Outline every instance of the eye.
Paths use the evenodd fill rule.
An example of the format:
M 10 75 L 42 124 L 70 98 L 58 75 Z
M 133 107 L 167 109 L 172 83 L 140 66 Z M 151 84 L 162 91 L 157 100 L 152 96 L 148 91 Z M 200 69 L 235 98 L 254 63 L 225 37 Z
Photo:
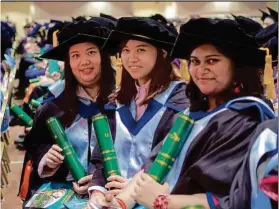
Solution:
M 200 61 L 196 59 L 191 59 L 190 61 L 190 65 L 192 65 L 196 66 L 200 64 Z
M 96 51 L 92 50 L 88 52 L 89 55 L 93 55 L 97 53 Z
M 145 52 L 147 50 L 143 48 L 138 48 L 137 51 L 140 52 Z
M 124 51 L 124 53 L 128 53 L 130 51 L 126 48 L 123 48 L 122 50 L 122 54 Z
M 76 54 L 72 54 L 71 57 L 72 58 L 76 59 L 79 58 L 79 54 L 75 53 Z
M 211 59 L 207 60 L 207 63 L 211 65 L 212 65 L 218 62 L 220 60 L 216 59 Z

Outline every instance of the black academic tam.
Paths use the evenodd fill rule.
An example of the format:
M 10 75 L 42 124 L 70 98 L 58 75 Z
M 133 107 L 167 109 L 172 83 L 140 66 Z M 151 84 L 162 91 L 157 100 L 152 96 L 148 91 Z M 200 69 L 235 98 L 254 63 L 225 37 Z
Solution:
M 242 30 L 237 22 L 233 20 L 229 19 L 221 19 L 201 18 L 196 19 L 191 19 L 180 27 L 180 32 L 176 40 L 171 56 L 179 58 L 184 58 L 188 59 L 191 53 L 194 49 L 200 45 L 205 44 L 210 44 L 220 46 L 227 47 L 231 50 L 233 50 L 244 57 L 243 61 L 248 63 L 251 65 L 262 66 L 264 62 L 264 58 L 265 54 L 263 51 L 259 50 L 259 46 L 253 37 L 248 35 Z
M 110 32 L 110 29 L 105 21 L 102 20 L 101 22 L 99 17 L 98 19 L 92 19 L 84 21 L 77 22 L 73 22 L 64 26 L 62 30 L 59 32 L 57 34 L 58 45 L 41 56 L 42 58 L 58 60 L 64 61 L 69 49 L 69 47 L 75 44 L 86 42 L 91 42 L 95 44 L 101 48 L 105 42 L 106 39 Z M 111 22 L 112 26 L 113 28 L 113 24 Z M 105 19 L 107 18 L 100 18 Z
M 170 52 L 172 48 L 175 41 L 176 35 L 165 27 L 164 25 L 152 19 L 144 17 L 121 17 L 117 22 L 116 28 L 110 34 L 103 48 L 108 51 L 114 54 L 119 50 L 119 47 L 122 42 L 128 40 L 137 40 L 149 43 L 157 47 L 165 50 L 168 52 Z

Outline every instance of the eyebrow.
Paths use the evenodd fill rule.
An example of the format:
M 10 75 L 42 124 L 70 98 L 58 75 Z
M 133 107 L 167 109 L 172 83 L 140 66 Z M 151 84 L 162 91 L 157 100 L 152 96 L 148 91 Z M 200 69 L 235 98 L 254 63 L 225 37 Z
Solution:
M 211 54 L 213 55 L 209 55 L 205 56 L 205 58 L 216 57 L 220 57 L 222 55 L 215 54 Z M 190 58 L 199 58 L 195 56 L 194 56 L 190 56 Z
M 93 49 L 97 49 L 97 47 L 91 47 L 87 49 L 85 50 L 87 51 Z
M 71 51 L 70 54 L 77 53 L 79 52 L 77 51 Z
M 135 46 L 137 47 L 148 47 L 148 45 L 142 44 L 140 45 Z
M 91 47 L 85 50 L 88 51 L 92 49 L 98 49 L 95 47 Z M 70 52 L 70 54 L 74 53 L 78 53 L 80 51 L 74 51 Z
M 150 46 L 143 44 L 139 44 L 141 45 L 137 45 L 136 47 L 148 47 Z M 128 47 L 126 44 L 124 47 Z
M 205 58 L 214 57 L 220 57 L 222 55 L 216 54 L 212 54 L 214 55 L 209 55 L 205 56 Z

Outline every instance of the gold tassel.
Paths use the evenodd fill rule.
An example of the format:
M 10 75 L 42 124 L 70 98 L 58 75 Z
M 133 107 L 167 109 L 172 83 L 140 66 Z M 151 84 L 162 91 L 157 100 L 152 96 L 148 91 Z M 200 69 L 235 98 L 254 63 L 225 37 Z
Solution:
M 44 30 L 47 28 L 44 26 L 42 26 L 39 30 L 40 34 L 42 35 Z
M 187 82 L 191 81 L 190 80 L 190 75 L 188 71 L 188 65 L 186 60 L 184 59 L 180 59 L 180 72 L 182 79 L 186 81 Z
M 116 70 L 116 77 L 115 75 L 116 79 L 115 77 L 116 81 L 116 88 L 120 87 L 121 86 L 122 72 L 122 64 L 120 56 L 119 58 L 119 53 L 117 53 L 117 57 L 113 56 L 109 57 L 111 58 L 111 63 L 112 67 Z
M 57 30 L 53 32 L 53 37 L 52 35 L 53 41 L 53 47 L 59 46 L 58 45 L 57 33 L 60 31 L 58 30 Z
M 275 85 L 273 81 L 271 84 L 267 84 L 266 87 L 266 97 L 269 99 L 275 99 L 276 98 Z
M 273 55 L 269 54 L 269 49 L 267 48 L 259 48 L 262 50 L 266 51 L 265 63 L 264 76 L 263 83 L 266 87 L 266 96 L 268 99 L 272 99 L 276 98 L 276 95 L 274 81 L 273 77 L 272 60 L 272 56 Z

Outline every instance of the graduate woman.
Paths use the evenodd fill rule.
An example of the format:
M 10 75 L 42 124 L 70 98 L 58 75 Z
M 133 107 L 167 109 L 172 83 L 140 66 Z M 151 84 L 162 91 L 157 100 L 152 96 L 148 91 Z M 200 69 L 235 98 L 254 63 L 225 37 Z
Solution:
M 108 97 L 112 93 L 115 86 L 114 71 L 110 64 L 110 58 L 108 54 L 101 51 L 101 48 L 114 25 L 114 22 L 108 19 L 99 17 L 89 20 L 75 21 L 67 25 L 57 34 L 59 45 L 55 47 L 42 56 L 44 58 L 65 61 L 65 88 L 62 94 L 58 97 L 40 107 L 35 116 L 33 128 L 25 140 L 27 151 L 27 155 L 31 157 L 32 170 L 30 175 L 23 167 L 22 182 L 22 188 L 19 195 L 24 199 L 28 199 L 39 186 L 46 181 L 57 181 L 62 182 L 74 180 L 64 162 L 65 156 L 62 155 L 62 150 L 55 142 L 46 124 L 46 120 L 53 116 L 57 116 L 65 130 L 66 134 L 87 174 L 87 175 L 77 182 L 73 182 L 73 186 L 75 191 L 80 194 L 86 194 L 89 183 L 92 179 L 92 175 L 96 169 L 96 164 L 93 165 L 91 159 L 95 149 L 96 143 L 94 131 L 91 124 L 90 118 L 100 112 L 109 114 L 105 106 L 108 101 Z
M 119 52 L 123 64 L 121 86 L 115 97 L 117 105 L 116 118 L 116 129 L 114 145 L 121 174 L 121 176 L 113 176 L 108 179 L 109 183 L 106 184 L 106 188 L 114 188 L 114 190 L 110 190 L 109 194 L 117 194 L 126 185 L 128 180 L 141 170 L 143 165 L 147 162 L 148 157 L 152 149 L 158 145 L 165 137 L 170 129 L 175 119 L 178 112 L 189 106 L 185 91 L 186 85 L 184 81 L 180 81 L 173 71 L 171 63 L 170 52 L 173 46 L 176 36 L 175 32 L 169 28 L 152 19 L 135 17 L 123 17 L 118 20 L 115 30 L 112 31 L 106 42 L 104 50 Z M 91 191 L 97 188 L 90 188 Z

